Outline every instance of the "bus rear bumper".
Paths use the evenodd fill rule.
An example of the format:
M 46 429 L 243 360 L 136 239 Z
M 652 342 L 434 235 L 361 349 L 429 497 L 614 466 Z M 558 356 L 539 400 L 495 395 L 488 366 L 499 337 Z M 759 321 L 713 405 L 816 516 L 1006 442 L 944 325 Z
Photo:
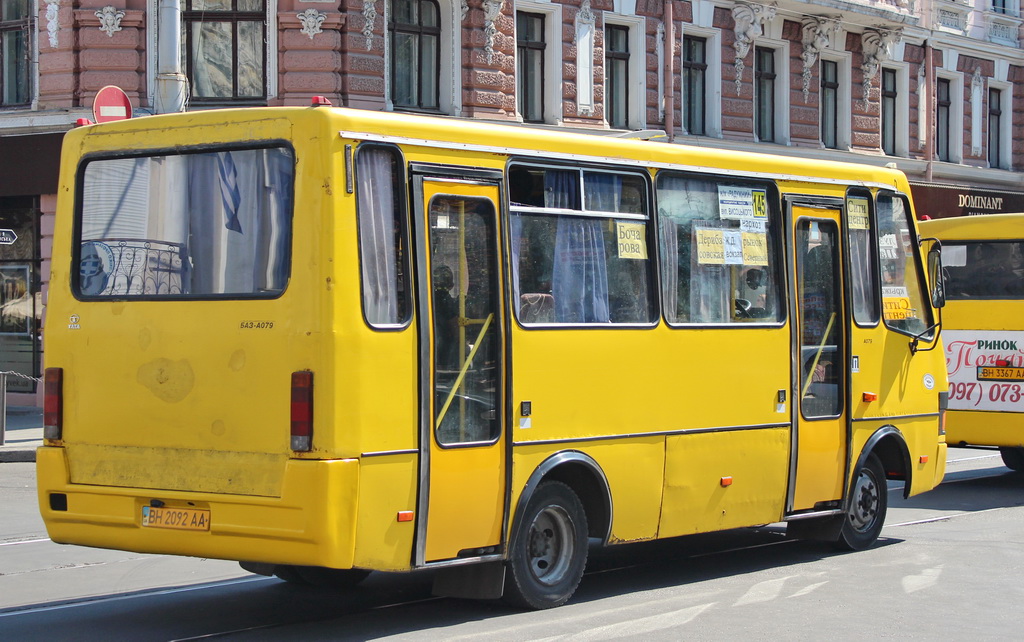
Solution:
M 65 448 L 43 447 L 37 450 L 37 486 L 40 510 L 50 537 L 54 542 L 147 553 L 180 555 L 255 562 L 351 568 L 353 564 L 360 461 L 353 459 L 323 460 L 287 460 L 280 498 L 77 484 L 70 483 Z M 143 526 L 143 507 L 156 506 L 195 511 L 208 511 L 206 528 L 191 529 Z

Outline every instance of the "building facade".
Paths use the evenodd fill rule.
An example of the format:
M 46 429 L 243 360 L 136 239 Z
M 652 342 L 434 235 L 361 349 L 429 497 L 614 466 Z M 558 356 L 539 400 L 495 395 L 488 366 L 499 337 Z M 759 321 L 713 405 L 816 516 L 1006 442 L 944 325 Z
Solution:
M 418 112 L 755 151 L 896 166 L 910 175 L 919 214 L 936 217 L 1024 210 L 1024 58 L 1019 0 L 781 0 L 770 2 L 691 0 L 29 0 L 0 0 L 0 345 L 0 369 L 25 375 L 8 377 L 12 403 L 41 402 L 42 337 L 61 136 L 81 118 L 93 118 L 93 99 L 102 87 L 115 84 L 127 93 L 137 117 L 168 110 L 168 103 L 198 109 L 259 105 L 307 105 L 317 94 L 352 108 Z

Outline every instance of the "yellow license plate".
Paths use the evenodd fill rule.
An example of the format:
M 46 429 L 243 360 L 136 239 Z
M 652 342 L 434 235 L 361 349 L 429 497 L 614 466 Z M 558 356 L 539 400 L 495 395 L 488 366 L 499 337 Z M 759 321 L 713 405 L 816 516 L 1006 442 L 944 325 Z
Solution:
M 210 530 L 210 510 L 200 509 L 164 507 L 142 506 L 142 526 L 147 527 L 184 530 L 205 531 Z
M 977 380 L 1010 381 L 1024 381 L 1024 368 L 1019 367 L 997 366 L 978 366 Z

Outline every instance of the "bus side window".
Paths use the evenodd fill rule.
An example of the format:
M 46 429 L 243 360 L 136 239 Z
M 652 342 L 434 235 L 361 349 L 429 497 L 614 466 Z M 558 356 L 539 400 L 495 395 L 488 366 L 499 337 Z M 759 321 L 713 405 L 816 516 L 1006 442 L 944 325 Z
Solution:
M 516 165 L 509 170 L 509 195 L 514 297 L 519 303 L 517 314 L 520 323 L 609 324 L 648 324 L 656 318 L 651 293 L 651 262 L 647 251 L 649 228 L 646 218 L 647 184 L 642 175 L 603 171 Z M 543 202 L 536 200 L 538 191 L 542 193 Z M 578 209 L 579 214 L 564 212 Z
M 405 221 L 405 203 L 400 187 L 405 176 L 400 154 L 395 148 L 379 146 L 360 146 L 356 155 L 356 168 L 360 264 L 363 310 L 367 322 L 374 327 L 393 327 L 406 323 L 411 316 L 411 304 L 406 277 L 408 273 L 406 251 L 408 245 Z
M 659 248 L 662 270 L 662 298 L 666 319 L 672 324 L 774 322 L 780 320 L 776 261 L 773 236 L 777 218 L 770 204 L 767 184 L 743 183 L 726 179 L 712 179 L 660 172 L 656 182 L 661 235 Z

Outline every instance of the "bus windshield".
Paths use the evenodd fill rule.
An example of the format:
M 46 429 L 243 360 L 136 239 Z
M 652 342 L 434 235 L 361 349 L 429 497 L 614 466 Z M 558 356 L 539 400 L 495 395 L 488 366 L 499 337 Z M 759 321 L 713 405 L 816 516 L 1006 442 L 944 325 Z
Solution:
M 81 170 L 78 212 L 79 224 L 76 293 L 80 298 L 108 297 L 183 298 L 218 296 L 277 296 L 287 283 L 293 177 L 292 152 L 284 147 L 86 160 Z
M 943 258 L 944 280 L 947 298 L 951 300 L 982 299 L 998 299 L 1019 300 L 1024 299 L 1024 242 L 1018 241 L 985 241 L 943 243 Z

